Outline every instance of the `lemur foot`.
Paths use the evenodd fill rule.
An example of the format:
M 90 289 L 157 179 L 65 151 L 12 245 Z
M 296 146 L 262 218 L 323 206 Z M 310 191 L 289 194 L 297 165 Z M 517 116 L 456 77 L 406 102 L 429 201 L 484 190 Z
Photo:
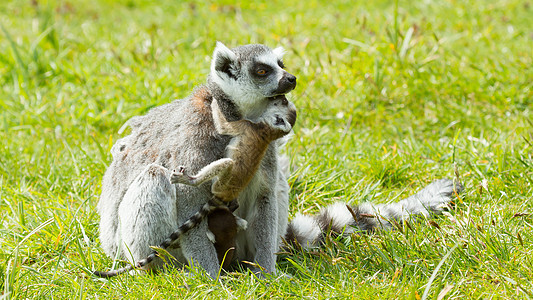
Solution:
M 186 168 L 183 166 L 179 166 L 177 172 L 175 169 L 170 178 L 170 182 L 173 184 L 179 183 L 186 184 L 191 184 L 193 178 L 190 177 L 186 172 Z

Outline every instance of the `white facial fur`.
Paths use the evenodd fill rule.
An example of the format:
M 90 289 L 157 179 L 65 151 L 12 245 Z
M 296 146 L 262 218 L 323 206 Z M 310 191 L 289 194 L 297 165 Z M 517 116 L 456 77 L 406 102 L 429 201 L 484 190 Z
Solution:
M 233 101 L 245 118 L 253 120 L 258 118 L 265 110 L 269 100 L 265 98 L 274 96 L 271 91 L 276 90 L 281 79 L 285 71 L 278 65 L 278 61 L 281 60 L 284 53 L 284 49 L 279 47 L 261 54 L 255 57 L 249 57 L 239 60 L 237 54 L 220 42 L 217 42 L 211 65 L 211 78 Z M 260 62 L 272 68 L 273 75 L 269 77 L 268 81 L 258 84 L 250 75 L 250 69 L 255 62 Z M 228 61 L 230 66 L 228 70 L 233 76 L 217 69 L 217 64 L 221 59 Z
M 264 54 L 258 57 L 256 60 L 257 61 L 273 67 L 276 73 L 276 82 L 279 82 L 283 76 L 284 72 L 285 72 L 278 64 L 278 60 L 282 60 L 283 55 L 285 51 L 282 47 L 277 47 L 279 48 L 275 48 L 272 52 Z M 277 53 L 275 52 L 273 51 L 277 51 Z
M 296 111 L 295 105 L 289 101 L 287 105 L 283 105 L 282 102 L 284 100 L 277 99 L 275 100 L 269 100 L 271 101 L 265 111 L 261 117 L 262 120 L 267 123 L 270 127 L 277 128 L 285 132 L 290 132 L 292 127 L 286 120 L 290 113 L 290 111 Z M 278 118 L 279 115 L 283 120 L 283 124 L 277 124 Z

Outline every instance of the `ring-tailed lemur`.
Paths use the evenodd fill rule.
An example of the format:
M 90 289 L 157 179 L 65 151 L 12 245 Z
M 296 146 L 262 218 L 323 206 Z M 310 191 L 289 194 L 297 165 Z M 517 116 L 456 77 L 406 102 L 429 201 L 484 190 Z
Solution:
M 213 99 L 217 99 L 221 110 L 228 121 L 244 119 L 255 120 L 262 115 L 272 97 L 290 92 L 296 86 L 296 78 L 285 71 L 281 60 L 283 52 L 281 48 L 271 49 L 262 45 L 248 45 L 229 49 L 219 42 L 214 52 L 207 84 L 196 89 L 190 97 L 152 109 L 147 115 L 132 118 L 127 123 L 132 129 L 131 134 L 117 141 L 111 151 L 114 159 L 104 175 L 98 209 L 100 216 L 100 240 L 105 253 L 111 257 L 121 256 L 133 261 L 139 261 L 151 253 L 150 245 L 158 244 L 213 197 L 209 185 L 196 187 L 170 184 L 171 170 L 183 164 L 193 174 L 212 162 L 222 158 L 231 137 L 218 134 L 214 125 L 210 105 Z M 439 212 L 451 199 L 455 191 L 453 181 L 446 180 L 434 182 L 415 195 L 397 203 L 372 206 L 366 203 L 350 211 L 345 204 L 337 204 L 326 208 L 316 217 L 296 216 L 287 231 L 289 185 L 277 154 L 277 143 L 271 143 L 268 148 L 253 179 L 238 197 L 239 207 L 234 214 L 248 221 L 248 229 L 237 233 L 234 260 L 254 262 L 267 272 L 275 272 L 275 260 L 283 235 L 289 241 L 297 241 L 306 247 L 318 245 L 325 228 L 324 224 L 331 224 L 334 229 L 354 224 L 364 231 L 387 226 L 387 219 L 403 219 L 413 214 L 428 215 L 430 211 Z M 214 279 L 220 267 L 215 248 L 207 236 L 208 224 L 204 221 L 180 238 L 180 248 L 168 250 L 180 264 L 201 265 Z M 163 262 L 157 258 L 145 268 L 158 268 Z M 218 228 L 222 232 L 235 231 L 235 225 L 230 223 L 229 228 Z M 383 216 L 385 219 L 367 218 L 371 216 Z M 457 193 L 461 190 L 461 185 L 456 186 Z
M 183 165 L 178 168 L 179 172 L 174 172 L 170 178 L 171 184 L 179 183 L 196 186 L 215 178 L 211 190 L 215 199 L 205 204 L 201 209 L 174 232 L 158 248 L 166 249 L 175 243 L 180 236 L 196 226 L 208 215 L 209 235 L 214 244 L 219 261 L 226 270 L 233 258 L 233 251 L 237 229 L 245 229 L 248 222 L 235 216 L 224 203 L 233 202 L 252 179 L 270 143 L 275 140 L 282 137 L 290 132 L 296 120 L 296 109 L 293 103 L 288 101 L 285 96 L 281 95 L 274 98 L 270 101 L 264 114 L 255 122 L 248 120 L 241 120 L 228 122 L 222 113 L 215 98 L 212 102 L 211 107 L 215 126 L 219 134 L 228 135 L 233 137 L 227 148 L 226 158 L 219 159 L 201 169 L 197 175 L 193 176 L 186 175 L 186 169 Z M 132 264 L 122 268 L 106 272 L 96 271 L 92 273 L 100 277 L 112 277 L 133 269 Z M 150 255 L 136 263 L 136 268 L 142 268 L 151 262 L 158 254 L 154 250 Z
M 159 245 L 181 224 L 212 198 L 210 184 L 196 187 L 170 183 L 171 170 L 184 166 L 193 175 L 203 167 L 224 157 L 226 147 L 233 137 L 218 134 L 212 118 L 211 103 L 215 98 L 223 115 L 229 122 L 245 119 L 255 121 L 264 113 L 273 97 L 286 94 L 296 87 L 296 77 L 284 70 L 282 48 L 271 49 L 263 45 L 248 45 L 230 49 L 218 42 L 213 55 L 210 72 L 206 85 L 196 88 L 190 97 L 155 108 L 145 115 L 132 118 L 127 124 L 133 129 L 129 135 L 117 141 L 112 150 L 113 159 L 104 176 L 98 211 L 100 215 L 100 241 L 106 254 L 111 257 L 122 257 L 132 261 L 140 261 L 151 253 L 150 245 Z M 287 226 L 288 202 L 288 186 L 285 174 L 280 169 L 278 159 L 278 143 L 270 143 L 254 176 L 238 197 L 239 206 L 234 214 L 248 221 L 247 231 L 237 232 L 234 260 L 253 262 L 266 272 L 275 272 L 276 254 Z M 201 266 L 211 277 L 216 278 L 220 266 L 215 248 L 207 236 L 208 223 L 204 221 L 179 238 L 180 248 L 168 250 L 178 263 Z M 155 258 L 145 269 L 156 269 L 165 263 L 159 258 Z M 230 223 L 228 230 L 218 228 L 224 233 L 235 228 Z

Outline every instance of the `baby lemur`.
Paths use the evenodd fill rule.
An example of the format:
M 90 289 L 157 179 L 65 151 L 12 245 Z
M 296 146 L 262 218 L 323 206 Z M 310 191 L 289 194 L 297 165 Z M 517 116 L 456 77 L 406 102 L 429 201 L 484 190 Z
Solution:
M 227 148 L 227 157 L 213 162 L 200 170 L 197 175 L 191 176 L 187 174 L 185 167 L 180 167 L 178 172 L 173 173 L 170 179 L 172 183 L 181 183 L 196 186 L 216 177 L 211 189 L 214 196 L 221 201 L 228 203 L 233 201 L 248 184 L 257 170 L 269 144 L 273 141 L 286 135 L 292 128 L 296 120 L 296 110 L 294 104 L 288 101 L 285 96 L 281 95 L 272 99 L 264 114 L 258 122 L 254 122 L 244 119 L 232 122 L 228 122 L 221 111 L 215 98 L 212 103 L 213 120 L 218 134 L 234 136 Z
M 209 180 L 214 179 L 211 189 L 214 198 L 203 206 L 200 210 L 186 221 L 163 242 L 159 247 L 164 249 L 173 247 L 179 237 L 199 224 L 208 215 L 209 237 L 214 243 L 219 261 L 224 269 L 228 268 L 232 260 L 236 243 L 235 239 L 238 229 L 246 229 L 246 221 L 233 215 L 231 208 L 236 205 L 237 196 L 247 186 L 257 170 L 268 147 L 271 142 L 282 137 L 290 132 L 296 121 L 296 107 L 282 95 L 271 98 L 269 103 L 263 115 L 255 122 L 244 119 L 228 122 L 222 113 L 216 99 L 213 99 L 211 106 L 214 124 L 218 133 L 224 135 L 228 135 L 233 137 L 227 148 L 226 158 L 219 159 L 202 168 L 195 177 L 188 175 L 185 167 L 181 166 L 170 177 L 171 184 L 180 183 L 188 185 L 197 186 Z M 112 277 L 131 270 L 133 266 L 129 265 L 123 268 L 107 272 L 94 271 L 94 274 L 101 277 Z M 154 251 L 144 259 L 137 262 L 136 267 L 141 268 L 147 265 L 157 256 L 157 252 Z
M 195 176 L 188 175 L 185 167 L 180 167 L 178 172 L 174 172 L 171 177 L 171 182 L 197 186 L 209 180 L 214 179 L 211 189 L 216 200 L 226 203 L 230 206 L 221 205 L 211 208 L 208 219 L 208 227 L 213 235 L 215 246 L 219 260 L 225 270 L 229 265 L 233 257 L 233 251 L 235 247 L 235 237 L 238 224 L 241 229 L 246 221 L 235 217 L 230 209 L 235 206 L 237 197 L 248 184 L 257 170 L 269 144 L 273 141 L 289 133 L 296 120 L 296 110 L 294 104 L 288 101 L 285 96 L 281 95 L 272 99 L 262 117 L 256 122 L 244 119 L 232 122 L 228 122 L 220 110 L 217 101 L 213 98 L 212 106 L 213 120 L 218 134 L 234 136 L 227 148 L 227 157 L 213 162 L 200 170 Z M 228 224 L 235 224 L 234 229 L 221 231 L 220 228 L 229 228 Z

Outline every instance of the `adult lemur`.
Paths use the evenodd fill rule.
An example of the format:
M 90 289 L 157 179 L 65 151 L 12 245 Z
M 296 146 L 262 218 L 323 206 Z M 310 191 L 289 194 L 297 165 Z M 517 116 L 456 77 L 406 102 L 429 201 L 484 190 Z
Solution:
M 105 253 L 111 257 L 124 257 L 132 261 L 138 261 L 150 254 L 152 245 L 159 245 L 181 224 L 212 198 L 211 185 L 205 184 L 198 187 L 170 183 L 171 170 L 184 166 L 193 175 L 203 167 L 223 157 L 231 136 L 219 135 L 213 123 L 211 103 L 215 98 L 225 118 L 230 122 L 243 119 L 258 120 L 274 97 L 288 93 L 296 86 L 296 77 L 285 71 L 282 61 L 283 48 L 271 49 L 263 45 L 248 45 L 230 49 L 218 42 L 213 57 L 207 84 L 196 88 L 190 97 L 152 109 L 147 115 L 132 118 L 127 123 L 132 129 L 131 134 L 117 141 L 112 150 L 113 161 L 104 175 L 98 210 L 100 214 L 100 240 Z M 269 146 L 254 177 L 238 197 L 239 207 L 234 213 L 248 222 L 248 229 L 237 233 L 234 260 L 254 262 L 266 272 L 275 272 L 276 253 L 285 234 L 287 239 L 309 246 L 318 245 L 325 222 L 334 225 L 332 229 L 349 225 L 361 225 L 361 229 L 366 230 L 387 225 L 388 219 L 405 218 L 411 214 L 427 214 L 431 211 L 438 212 L 449 202 L 454 190 L 454 182 L 447 180 L 436 181 L 414 196 L 390 205 L 353 207 L 353 216 L 345 205 L 334 205 L 323 210 L 318 217 L 297 216 L 287 230 L 289 187 L 277 155 L 277 143 L 273 142 Z M 203 221 L 179 239 L 180 248 L 168 250 L 178 263 L 196 264 L 204 268 L 210 276 L 215 277 L 220 267 L 214 245 L 208 238 L 207 222 Z M 148 267 L 157 268 L 164 262 L 156 258 Z
M 284 95 L 271 98 L 265 111 L 256 123 L 246 119 L 228 122 L 219 107 L 218 102 L 214 97 L 211 104 L 213 121 L 219 134 L 228 135 L 233 137 L 227 148 L 226 157 L 215 161 L 204 167 L 194 176 L 188 175 L 185 166 L 181 166 L 170 176 L 170 182 L 198 186 L 214 179 L 211 188 L 213 199 L 202 206 L 200 210 L 181 225 L 158 246 L 167 250 L 176 245 L 179 238 L 208 217 L 208 235 L 214 244 L 219 261 L 226 271 L 231 264 L 235 247 L 235 238 L 238 230 L 245 230 L 248 222 L 233 215 L 232 211 L 237 208 L 237 196 L 246 188 L 258 169 L 270 143 L 288 134 L 291 130 L 296 120 L 296 109 L 293 103 L 288 101 Z M 92 273 L 101 277 L 112 277 L 131 270 L 134 265 L 128 265 L 125 267 L 107 272 L 95 271 Z M 158 252 L 154 251 L 145 258 L 135 262 L 135 267 L 142 268 L 149 265 L 157 256 Z
M 132 118 L 128 123 L 132 130 L 131 134 L 118 141 L 112 149 L 113 160 L 103 178 L 102 192 L 98 208 L 101 217 L 100 226 L 100 240 L 104 250 L 109 257 L 121 256 L 135 262 L 145 257 L 153 250 L 148 246 L 160 244 L 181 224 L 212 198 L 211 185 L 207 184 L 197 187 L 169 183 L 170 171 L 183 165 L 192 174 L 214 161 L 224 157 L 225 149 L 232 137 L 219 134 L 214 126 L 210 104 L 215 98 L 226 119 L 230 122 L 243 119 L 255 120 L 263 114 L 272 98 L 290 92 L 296 85 L 296 77 L 283 69 L 283 48 L 271 49 L 263 45 L 248 45 L 230 49 L 218 42 L 213 55 L 210 72 L 206 85 L 197 87 L 191 96 L 153 109 L 147 115 Z M 288 202 L 288 183 L 279 167 L 276 143 L 270 143 L 256 173 L 238 199 L 239 207 L 234 213 L 248 222 L 247 230 L 237 233 L 234 259 L 254 262 L 268 272 L 275 272 L 276 251 L 287 226 Z M 179 239 L 180 247 L 169 251 L 180 263 L 196 264 L 204 268 L 211 277 L 216 276 L 220 266 L 214 246 L 207 236 L 207 222 L 204 221 Z M 155 259 L 149 268 L 160 266 L 163 261 Z

